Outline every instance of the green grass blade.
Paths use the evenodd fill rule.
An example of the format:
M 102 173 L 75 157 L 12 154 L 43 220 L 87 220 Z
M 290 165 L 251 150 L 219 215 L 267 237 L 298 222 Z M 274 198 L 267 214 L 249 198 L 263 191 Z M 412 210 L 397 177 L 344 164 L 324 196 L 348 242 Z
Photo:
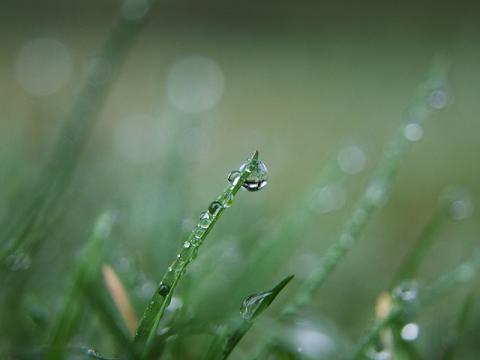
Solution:
M 406 125 L 414 123 L 420 126 L 427 118 L 432 109 L 429 105 L 429 97 L 434 90 L 445 84 L 449 66 L 448 62 L 441 58 L 439 62 L 435 62 L 425 83 L 420 86 L 418 97 L 407 113 L 407 119 L 385 153 L 383 158 L 376 170 L 375 174 L 349 217 L 343 226 L 343 230 L 337 240 L 327 251 L 320 266 L 313 271 L 303 284 L 291 303 L 285 309 L 284 314 L 287 315 L 295 313 L 306 305 L 312 298 L 316 290 L 323 285 L 325 281 L 355 244 L 378 207 L 387 197 L 393 182 L 394 176 L 401 162 L 405 157 L 410 144 L 404 133 Z
M 81 304 L 79 301 L 79 291 L 83 283 L 94 276 L 99 269 L 103 243 L 108 237 L 114 222 L 114 218 L 111 212 L 106 212 L 100 215 L 85 247 L 80 261 L 74 273 L 72 282 L 65 300 L 65 305 L 53 328 L 50 343 L 51 352 L 49 354 L 49 359 L 62 359 L 64 356 L 64 351 L 71 338 L 74 334 L 79 321 L 81 317 Z
M 473 289 L 466 297 L 462 305 L 458 319 L 451 338 L 444 353 L 442 357 L 443 360 L 453 360 L 458 349 L 461 338 L 470 319 L 473 311 L 473 307 L 476 299 L 475 292 Z
M 249 296 L 243 301 L 241 309 L 242 318 L 233 325 L 231 330 L 227 330 L 226 328 L 221 329 L 218 334 L 214 339 L 204 359 L 215 360 L 226 359 L 231 353 L 239 342 L 251 327 L 258 316 L 265 311 L 277 296 L 293 278 L 293 275 L 290 275 L 277 284 L 275 287 L 267 291 Z
M 416 278 L 416 275 L 420 266 L 431 248 L 434 244 L 438 234 L 448 218 L 447 208 L 445 206 L 441 206 L 433 215 L 430 220 L 423 229 L 413 247 L 401 265 L 394 277 L 390 288 L 394 287 L 403 280 Z
M 148 353 L 148 349 L 155 334 L 159 323 L 168 304 L 179 281 L 185 272 L 189 264 L 196 257 L 199 247 L 203 242 L 222 214 L 226 207 L 231 205 L 236 194 L 244 184 L 251 171 L 255 171 L 258 165 L 258 152 L 256 152 L 244 165 L 241 169 L 237 181 L 227 187 L 224 191 L 215 201 L 211 203 L 206 213 L 209 214 L 210 220 L 203 224 L 201 218 L 199 223 L 192 231 L 181 248 L 179 253 L 174 261 L 164 275 L 157 289 L 146 308 L 138 326 L 134 341 L 135 346 L 139 352 L 142 349 L 144 354 Z
M 123 355 L 130 359 L 134 359 L 139 358 L 132 345 L 130 335 L 123 323 L 118 317 L 113 305 L 107 296 L 98 289 L 102 289 L 102 283 L 88 280 L 83 282 L 82 281 L 80 288 L 85 300 L 96 313 L 103 324 L 105 328 L 115 341 L 118 349 L 123 351 Z

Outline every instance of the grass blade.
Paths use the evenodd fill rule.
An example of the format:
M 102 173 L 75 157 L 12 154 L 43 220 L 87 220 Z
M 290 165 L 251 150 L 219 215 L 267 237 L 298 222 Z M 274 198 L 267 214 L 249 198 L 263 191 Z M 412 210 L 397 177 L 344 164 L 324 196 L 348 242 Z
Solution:
M 51 352 L 49 354 L 49 359 L 60 359 L 64 358 L 64 351 L 75 331 L 81 316 L 81 305 L 78 299 L 79 291 L 83 283 L 94 276 L 98 270 L 100 263 L 101 250 L 103 243 L 110 233 L 114 220 L 112 213 L 106 212 L 99 216 L 91 235 L 84 249 L 82 257 L 75 271 L 71 286 L 69 290 L 66 298 L 64 307 L 54 326 L 51 336 L 50 345 Z
M 443 58 L 434 63 L 426 82 L 420 86 L 418 97 L 407 113 L 407 119 L 385 153 L 383 158 L 377 168 L 376 172 L 361 198 L 353 209 L 351 215 L 344 224 L 343 230 L 337 240 L 327 251 L 321 264 L 305 281 L 291 303 L 285 308 L 284 315 L 289 315 L 295 313 L 306 305 L 312 298 L 315 292 L 325 281 L 355 244 L 378 207 L 385 200 L 392 185 L 394 176 L 409 147 L 410 141 L 405 135 L 405 128 L 410 124 L 421 126 L 426 119 L 431 110 L 428 99 L 432 92 L 445 83 L 449 65 Z
M 467 296 L 464 301 L 462 305 L 460 313 L 451 339 L 448 343 L 447 347 L 442 357 L 443 360 L 453 360 L 458 349 L 461 337 L 464 332 L 472 313 L 475 300 L 475 291 L 472 290 Z
M 220 360 L 226 359 L 253 324 L 256 318 L 266 309 L 289 282 L 293 279 L 293 275 L 290 275 L 277 284 L 275 287 L 267 291 L 249 296 L 243 301 L 241 309 L 242 318 L 233 325 L 232 329 L 228 331 L 224 328 L 220 330 L 218 335 L 214 339 L 204 359 Z
M 207 211 L 203 213 L 198 224 L 192 231 L 183 245 L 177 257 L 164 275 L 157 289 L 146 308 L 138 326 L 134 340 L 135 347 L 138 351 L 142 350 L 146 355 L 164 312 L 170 301 L 174 291 L 179 281 L 185 272 L 189 264 L 196 257 L 199 247 L 203 242 L 222 214 L 225 209 L 231 205 L 236 194 L 244 184 L 251 172 L 256 171 L 259 163 L 257 151 L 255 154 L 240 168 L 237 179 L 229 186 L 224 191 L 215 201 L 211 203 Z

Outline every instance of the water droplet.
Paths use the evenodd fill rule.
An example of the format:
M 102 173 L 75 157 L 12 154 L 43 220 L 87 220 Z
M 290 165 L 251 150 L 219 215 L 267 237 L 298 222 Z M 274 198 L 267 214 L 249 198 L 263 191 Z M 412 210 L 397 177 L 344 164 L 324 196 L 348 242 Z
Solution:
M 368 215 L 365 209 L 361 208 L 358 208 L 354 210 L 353 217 L 352 219 L 354 224 L 359 225 L 363 224 L 367 219 Z
M 418 284 L 416 281 L 408 280 L 403 282 L 399 285 L 393 290 L 393 294 L 394 298 L 403 302 L 410 303 L 411 303 L 417 300 L 418 296 Z
M 176 255 L 177 259 L 178 259 L 182 256 L 179 254 Z
M 393 358 L 391 352 L 387 350 L 375 350 L 374 348 L 370 348 L 367 352 L 367 358 L 373 360 L 390 360 Z
M 199 225 L 200 227 L 205 229 L 209 227 L 211 223 L 211 216 L 209 212 L 202 212 L 200 215 Z
M 467 218 L 472 214 L 474 209 L 474 205 L 470 194 L 468 190 L 462 187 L 451 187 L 446 190 L 443 196 L 447 203 L 448 209 L 449 214 L 453 220 L 463 220 Z
M 403 340 L 408 341 L 413 341 L 417 339 L 419 334 L 419 325 L 415 323 L 407 323 L 401 330 L 401 336 Z
M 251 172 L 250 172 L 243 185 L 243 187 L 249 191 L 258 191 L 262 189 L 267 185 L 268 177 L 268 170 L 265 164 L 261 160 L 257 160 Z M 244 171 L 246 164 L 243 164 L 239 171 Z
M 243 318 L 247 320 L 251 320 L 253 317 L 256 311 L 262 303 L 264 299 L 271 295 L 271 291 L 267 291 L 265 292 L 249 296 L 246 298 L 244 300 L 241 307 L 240 312 Z
M 376 206 L 384 206 L 388 199 L 387 193 L 388 195 L 387 188 L 387 187 L 384 181 L 380 180 L 376 181 L 374 181 L 368 188 L 366 192 L 366 196 L 369 202 Z
M 11 271 L 24 271 L 30 268 L 31 264 L 31 260 L 30 256 L 26 253 L 18 251 L 10 255 L 5 259 L 7 268 Z
M 464 264 L 460 266 L 458 270 L 457 275 L 458 280 L 462 282 L 466 282 L 470 281 L 475 274 L 475 268 L 470 264 Z
M 470 216 L 473 211 L 473 206 L 472 202 L 467 199 L 463 199 L 461 200 L 456 200 L 451 203 L 450 208 L 450 213 L 451 217 L 455 220 L 462 220 Z
M 14 72 L 17 81 L 27 93 L 33 96 L 48 96 L 60 90 L 67 82 L 71 76 L 73 69 L 73 59 L 70 50 L 61 42 L 53 38 L 38 38 L 30 41 L 25 44 L 20 51 L 16 60 Z
M 183 247 L 187 249 L 190 248 L 191 244 L 189 241 L 185 241 L 183 245 Z
M 347 233 L 340 235 L 340 237 L 339 242 L 341 246 L 345 248 L 349 248 L 354 242 L 354 239 L 352 235 Z
M 348 174 L 355 174 L 360 172 L 364 170 L 366 166 L 367 162 L 367 158 L 365 153 L 362 147 L 358 145 L 352 145 L 344 148 L 338 153 L 337 161 L 339 166 L 342 171 Z
M 198 113 L 211 110 L 215 107 L 220 100 L 224 91 L 225 81 L 222 70 L 216 62 L 210 58 L 203 56 L 191 56 L 177 61 L 170 69 L 167 79 L 167 90 L 168 96 L 173 105 L 179 110 L 189 113 Z
M 166 284 L 161 283 L 158 289 L 158 291 L 159 295 L 164 296 L 168 295 L 168 294 L 170 291 L 170 286 Z
M 173 269 L 170 265 L 168 268 L 168 272 L 172 272 L 173 270 Z
M 410 123 L 405 126 L 404 131 L 405 132 L 403 132 L 406 139 L 412 142 L 415 142 L 419 140 L 423 137 L 423 129 L 421 125 L 417 123 Z
M 297 352 L 301 353 L 301 358 L 304 359 L 335 358 L 334 353 L 336 345 L 333 339 L 321 329 L 307 322 L 300 322 L 294 330 L 294 331 L 292 340 L 296 347 Z
M 314 202 L 315 209 L 321 213 L 326 213 L 330 212 L 335 211 L 343 207 L 346 201 L 346 196 L 345 189 L 341 185 L 337 184 L 328 184 L 318 190 L 315 197 L 317 201 Z
M 229 173 L 228 179 L 229 183 L 234 186 L 237 185 L 239 180 L 240 180 L 241 172 L 239 171 L 233 171 Z
M 224 196 L 223 201 L 223 206 L 226 208 L 228 208 L 232 206 L 234 202 L 234 196 L 230 193 L 228 193 L 228 194 Z
M 438 110 L 444 109 L 447 106 L 448 102 L 448 93 L 443 89 L 439 89 L 435 90 L 430 94 L 429 101 L 430 106 L 435 109 Z
M 214 216 L 218 213 L 219 210 L 223 208 L 222 204 L 218 201 L 214 201 L 209 205 L 208 209 L 209 213 Z
M 206 230 L 204 228 L 198 227 L 195 229 L 194 236 L 197 239 L 199 239 L 205 234 Z

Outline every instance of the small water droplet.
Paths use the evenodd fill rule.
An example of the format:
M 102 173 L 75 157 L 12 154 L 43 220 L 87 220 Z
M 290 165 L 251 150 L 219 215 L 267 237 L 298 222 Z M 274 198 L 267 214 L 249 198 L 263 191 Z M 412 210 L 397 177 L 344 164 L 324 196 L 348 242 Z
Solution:
M 161 283 L 158 289 L 158 291 L 159 295 L 164 296 L 168 295 L 168 294 L 170 291 L 170 286 L 166 284 Z
M 367 158 L 364 151 L 362 147 L 358 145 L 353 145 L 343 148 L 338 154 L 337 161 L 339 166 L 342 171 L 348 174 L 355 174 L 360 172 L 364 170 L 367 164 Z
M 173 270 L 173 269 L 170 265 L 168 268 L 168 272 L 172 272 Z
M 401 335 L 402 339 L 409 342 L 417 339 L 419 335 L 419 325 L 415 323 L 407 323 L 401 330 Z
M 182 256 L 179 254 L 176 255 L 177 259 L 178 259 Z
M 9 270 L 14 272 L 15 271 L 24 271 L 30 268 L 31 264 L 31 260 L 30 256 L 26 253 L 19 251 L 18 251 L 6 257 L 6 265 L 8 269 Z
M 345 233 L 341 235 L 339 241 L 340 245 L 345 248 L 349 248 L 354 242 L 354 239 L 352 235 L 348 233 Z
M 411 303 L 417 300 L 418 296 L 418 283 L 412 280 L 408 280 L 403 282 L 399 285 L 393 290 L 393 297 L 403 302 L 410 303 Z
M 215 216 L 219 211 L 219 210 L 223 208 L 222 204 L 218 201 L 214 201 L 209 205 L 208 209 L 209 213 L 213 216 Z
M 199 225 L 200 227 L 205 229 L 209 227 L 211 223 L 211 217 L 209 212 L 202 212 L 200 215 Z
M 385 205 L 388 199 L 388 194 L 387 187 L 384 181 L 380 180 L 376 181 L 374 181 L 368 188 L 366 192 L 366 196 L 369 202 L 376 206 L 381 206 Z
M 313 205 L 318 212 L 322 213 L 326 213 L 338 210 L 343 207 L 346 201 L 346 193 L 344 189 L 341 185 L 337 184 L 329 184 L 323 187 L 322 187 L 316 192 L 315 201 Z
M 234 196 L 230 193 L 228 193 L 228 194 L 224 196 L 223 201 L 223 206 L 226 208 L 228 208 L 232 206 L 234 202 Z
M 241 172 L 236 170 L 229 173 L 228 180 L 230 184 L 234 186 L 237 185 L 239 180 L 240 180 Z
M 194 237 L 197 239 L 199 239 L 205 234 L 206 230 L 203 228 L 199 226 L 195 229 L 194 233 Z
M 257 160 L 253 168 L 244 182 L 243 187 L 249 191 L 258 191 L 262 189 L 267 185 L 268 181 L 268 170 L 265 164 L 261 160 Z M 243 164 L 239 171 L 247 170 L 250 168 L 246 168 L 246 164 Z
M 267 291 L 265 292 L 249 296 L 246 298 L 244 300 L 241 307 L 240 312 L 243 318 L 247 320 L 251 320 L 259 306 L 261 305 L 264 299 L 271 295 L 271 291 Z
M 403 132 L 406 139 L 412 142 L 415 142 L 419 140 L 423 137 L 423 128 L 420 124 L 416 123 L 410 123 L 405 126 L 405 127 Z
M 439 89 L 435 90 L 430 94 L 429 101 L 430 106 L 435 109 L 438 110 L 444 109 L 447 106 L 448 102 L 448 93 L 443 89 Z
M 450 213 L 451 217 L 455 220 L 462 220 L 470 216 L 473 211 L 473 207 L 472 202 L 468 199 L 460 199 L 458 200 L 452 201 L 451 205 L 450 206 Z
M 393 358 L 391 352 L 387 350 L 377 350 L 373 348 L 370 348 L 367 352 L 367 358 L 371 360 L 390 360 Z
M 185 241 L 183 245 L 183 247 L 187 249 L 190 248 L 191 244 L 189 241 Z

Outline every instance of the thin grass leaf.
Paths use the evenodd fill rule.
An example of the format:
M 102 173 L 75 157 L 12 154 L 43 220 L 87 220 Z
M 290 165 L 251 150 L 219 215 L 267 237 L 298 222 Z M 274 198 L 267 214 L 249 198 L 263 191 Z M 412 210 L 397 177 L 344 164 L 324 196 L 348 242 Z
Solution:
M 462 305 L 460 313 L 452 336 L 442 357 L 442 360 L 453 360 L 459 348 L 461 338 L 464 333 L 473 310 L 474 303 L 476 298 L 474 289 L 466 297 Z
M 288 283 L 292 280 L 294 276 L 290 275 L 277 284 L 274 288 L 264 292 L 248 296 L 242 303 L 241 312 L 242 318 L 235 322 L 235 323 L 229 331 L 226 327 L 221 329 L 213 340 L 211 345 L 204 358 L 210 360 L 215 360 L 226 359 L 231 353 L 239 342 L 251 327 L 258 316 L 268 308 L 273 301 Z
M 160 321 L 178 283 L 182 277 L 191 261 L 195 259 L 199 248 L 226 208 L 232 205 L 235 196 L 240 189 L 245 183 L 250 174 L 257 171 L 260 163 L 257 152 L 241 167 L 233 181 L 215 201 L 211 203 L 206 211 L 202 213 L 198 224 L 192 231 L 184 243 L 177 257 L 165 273 L 157 289 L 146 308 L 138 326 L 134 341 L 134 345 L 138 351 L 142 350 L 144 355 L 148 353 L 148 349 L 151 345 Z
M 93 277 L 99 268 L 102 251 L 102 247 L 105 240 L 109 235 L 115 218 L 111 212 L 106 212 L 101 214 L 95 224 L 94 228 L 84 249 L 79 263 L 74 273 L 71 285 L 66 296 L 64 307 L 54 326 L 51 336 L 50 345 L 51 352 L 49 354 L 49 359 L 60 359 L 64 358 L 64 350 L 74 334 L 79 322 L 81 315 L 82 305 L 79 299 L 80 290 L 82 283 Z
M 406 127 L 411 124 L 421 126 L 427 118 L 432 109 L 429 103 L 429 98 L 432 92 L 445 84 L 449 67 L 449 63 L 442 58 L 437 60 L 433 65 L 425 83 L 420 86 L 417 98 L 407 112 L 407 119 L 386 151 L 382 160 L 378 166 L 374 175 L 362 196 L 344 225 L 343 230 L 335 242 L 327 251 L 320 266 L 313 271 L 303 284 L 291 303 L 284 309 L 284 315 L 294 314 L 308 303 L 313 297 L 316 290 L 323 285 L 325 281 L 356 243 L 371 218 L 378 208 L 387 199 L 395 175 L 401 162 L 405 157 L 412 141 L 405 134 Z
M 416 307 L 414 311 L 417 313 L 423 308 L 442 298 L 456 287 L 466 283 L 472 281 L 480 271 L 480 250 L 478 250 L 470 260 L 463 263 L 458 266 L 453 270 L 443 275 L 431 284 L 421 289 L 418 295 L 418 300 L 412 305 Z M 412 312 L 411 308 L 412 304 L 396 303 L 391 309 L 388 315 L 384 317 L 381 321 L 376 323 L 357 347 L 354 353 L 353 359 L 361 359 L 365 358 L 365 352 L 376 340 L 381 332 L 390 326 L 395 322 L 407 311 Z
M 84 299 L 96 313 L 105 328 L 112 337 L 117 345 L 118 349 L 123 351 L 122 355 L 132 359 L 137 359 L 138 355 L 135 351 L 132 345 L 130 334 L 126 328 L 116 315 L 113 304 L 110 303 L 105 295 L 98 289 L 102 289 L 101 283 L 88 280 L 81 283 L 80 286 Z

